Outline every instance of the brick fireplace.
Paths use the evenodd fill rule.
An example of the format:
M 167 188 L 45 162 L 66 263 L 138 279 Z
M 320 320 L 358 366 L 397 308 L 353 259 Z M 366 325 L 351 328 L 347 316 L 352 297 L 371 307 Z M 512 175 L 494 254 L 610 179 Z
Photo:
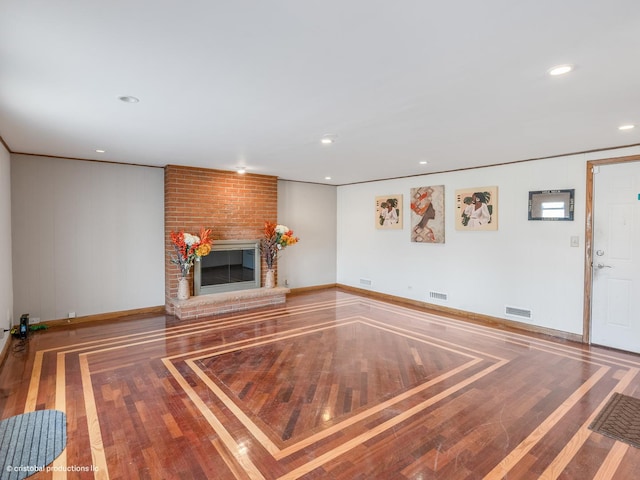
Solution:
M 257 239 L 261 237 L 265 220 L 277 221 L 277 177 L 254 174 L 239 174 L 227 171 L 169 165 L 165 167 L 165 306 L 168 313 L 173 314 L 179 276 L 179 268 L 170 262 L 170 256 L 174 251 L 171 243 L 170 232 L 183 230 L 197 235 L 201 227 L 212 229 L 213 240 L 236 240 Z M 191 292 L 193 296 L 193 268 L 190 274 Z M 263 277 L 267 266 L 262 262 Z

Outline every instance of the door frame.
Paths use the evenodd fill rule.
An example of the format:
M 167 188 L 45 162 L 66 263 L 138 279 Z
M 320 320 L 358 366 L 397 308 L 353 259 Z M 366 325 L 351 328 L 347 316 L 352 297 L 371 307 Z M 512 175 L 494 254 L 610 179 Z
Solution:
M 584 283 L 583 320 L 583 330 L 582 341 L 586 344 L 591 344 L 591 312 L 593 280 L 593 268 L 592 264 L 593 258 L 592 246 L 593 226 L 594 168 L 598 166 L 640 161 L 640 155 L 627 156 L 587 161 L 586 184 L 585 239 Z

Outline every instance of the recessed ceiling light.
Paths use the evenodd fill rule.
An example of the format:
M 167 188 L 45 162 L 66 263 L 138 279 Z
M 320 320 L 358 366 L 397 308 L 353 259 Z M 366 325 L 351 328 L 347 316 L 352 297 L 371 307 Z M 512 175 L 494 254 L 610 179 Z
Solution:
M 95 152 L 98 153 L 105 153 L 106 151 L 107 150 L 100 149 L 96 149 Z
M 565 64 L 563 65 L 558 65 L 553 67 L 548 70 L 548 74 L 552 76 L 556 76 L 563 75 L 572 71 L 574 67 L 572 67 L 574 66 L 569 64 Z
M 321 143 L 326 145 L 334 143 L 337 136 L 333 134 L 325 134 L 321 139 Z
M 246 168 L 242 167 L 240 167 L 236 170 L 238 174 L 242 174 L 246 173 Z
M 325 178 L 324 176 L 325 180 L 330 180 L 333 178 L 330 176 L 325 176 Z
M 136 97 L 132 96 L 120 96 L 119 99 L 120 100 L 123 102 L 128 103 L 138 103 L 139 101 L 140 100 Z
M 428 163 L 429 162 L 422 160 L 424 161 L 420 161 L 419 164 L 422 165 L 427 165 Z
M 635 125 L 631 124 L 626 124 L 628 125 L 622 125 L 617 128 L 620 130 L 630 130 L 635 128 Z

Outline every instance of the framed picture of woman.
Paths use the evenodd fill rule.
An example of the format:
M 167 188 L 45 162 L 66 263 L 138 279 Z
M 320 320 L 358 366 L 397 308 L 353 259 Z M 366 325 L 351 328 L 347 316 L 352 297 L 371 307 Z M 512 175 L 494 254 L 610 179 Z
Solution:
M 402 219 L 403 215 L 402 206 L 402 194 L 392 194 L 394 195 L 379 196 L 375 197 L 375 225 L 377 229 L 402 229 Z
M 487 230 L 498 230 L 498 203 L 497 199 L 498 189 L 497 185 L 491 187 L 476 187 L 456 190 L 456 210 L 455 208 L 456 216 L 455 220 L 456 230 L 470 231 Z
M 444 185 L 411 188 L 411 241 L 418 243 L 445 243 L 444 215 Z

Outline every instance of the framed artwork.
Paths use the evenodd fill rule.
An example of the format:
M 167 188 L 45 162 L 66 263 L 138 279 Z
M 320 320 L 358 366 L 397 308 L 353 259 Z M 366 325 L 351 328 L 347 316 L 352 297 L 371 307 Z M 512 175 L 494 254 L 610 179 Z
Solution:
M 573 221 L 574 217 L 574 189 L 567 189 L 563 190 L 555 190 L 529 191 L 528 212 L 528 220 L 557 221 Z
M 392 194 L 394 195 L 378 196 L 375 197 L 375 224 L 377 229 L 402 229 L 402 219 L 403 215 L 402 206 L 402 194 Z
M 498 230 L 498 186 L 490 187 L 479 187 L 456 190 L 456 216 L 455 220 L 456 230 L 471 231 L 494 230 Z
M 411 188 L 411 242 L 424 243 L 445 243 L 444 214 L 444 185 Z

